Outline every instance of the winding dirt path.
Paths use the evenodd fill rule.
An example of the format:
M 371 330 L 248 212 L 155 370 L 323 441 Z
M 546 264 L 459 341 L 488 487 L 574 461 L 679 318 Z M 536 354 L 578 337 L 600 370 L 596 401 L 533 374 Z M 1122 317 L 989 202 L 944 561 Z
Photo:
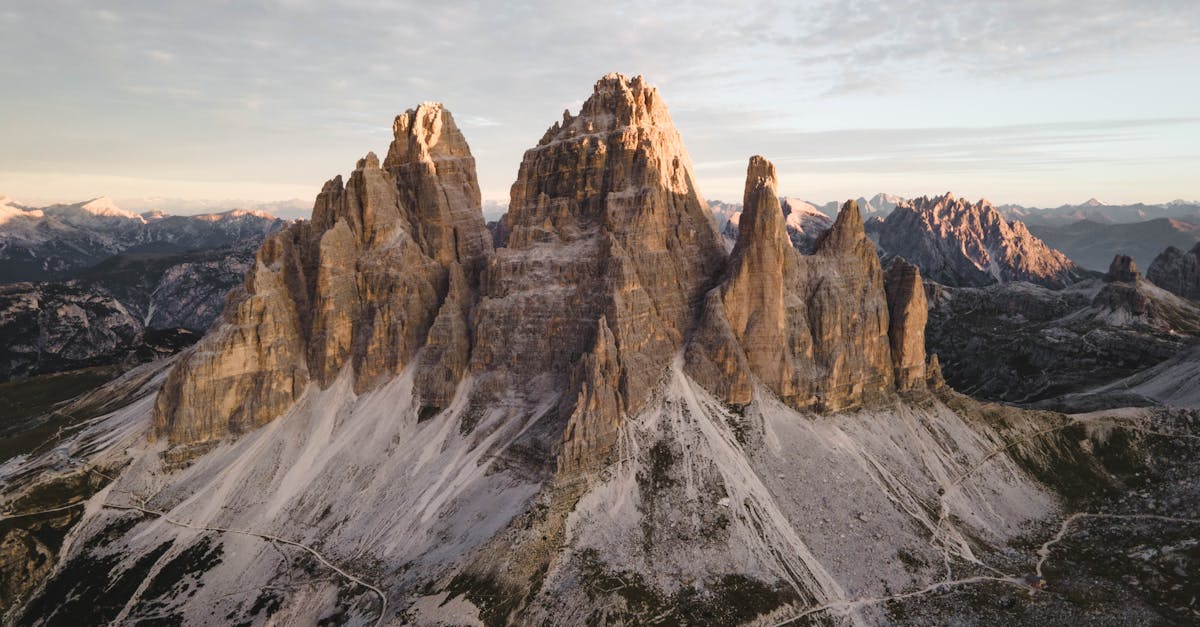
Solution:
M 1050 539 L 1041 546 L 1037 552 L 1039 559 L 1036 566 L 1036 574 L 1041 578 L 1043 565 L 1048 561 L 1051 549 L 1056 544 L 1060 542 L 1068 535 L 1068 531 L 1073 524 L 1080 519 L 1089 518 L 1136 520 L 1151 520 L 1189 524 L 1200 524 L 1200 519 L 1184 518 L 1150 514 L 1114 514 L 1077 512 L 1065 519 L 1061 524 L 1059 531 Z

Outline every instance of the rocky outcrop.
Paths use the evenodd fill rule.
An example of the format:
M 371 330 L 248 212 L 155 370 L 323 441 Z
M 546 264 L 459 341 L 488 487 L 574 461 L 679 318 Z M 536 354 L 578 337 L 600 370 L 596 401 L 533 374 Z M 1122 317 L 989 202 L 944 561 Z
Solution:
M 1137 268 L 1136 264 L 1131 257 L 1118 254 L 1113 259 L 1105 276 L 1105 280 L 1109 282 L 1128 282 L 1132 283 L 1141 279 L 1141 275 Z
M 835 411 L 877 402 L 892 396 L 894 376 L 888 336 L 888 309 L 884 294 L 883 275 L 873 246 L 864 234 L 861 214 L 853 200 L 844 206 L 833 226 L 818 239 L 813 256 L 800 255 L 789 242 L 775 189 L 775 167 L 760 156 L 750 158 L 738 241 L 732 253 L 723 284 L 708 295 L 702 324 L 687 352 L 688 368 L 693 377 L 732 405 L 744 405 L 753 400 L 755 379 L 789 405 L 800 410 Z
M 1148 269 L 1146 277 L 1156 285 L 1179 296 L 1193 300 L 1200 300 L 1200 243 L 1186 253 L 1175 247 L 1169 247 L 1156 257 Z
M 1000 282 L 1025 281 L 1049 287 L 1060 287 L 1083 278 L 1084 272 L 1061 253 L 1050 248 L 1030 233 L 1020 221 L 1008 221 L 986 200 L 972 203 L 949 194 L 938 197 L 925 197 L 900 203 L 879 226 L 879 245 L 888 256 L 900 256 L 919 267 L 924 277 L 949 286 L 982 286 Z
M 622 371 L 618 358 L 615 338 L 603 314 L 598 322 L 593 348 L 580 360 L 571 388 L 574 400 L 563 437 L 561 451 L 558 457 L 557 471 L 561 477 L 569 477 L 582 471 L 594 470 L 603 461 L 616 440 L 617 434 L 627 410 L 620 389 Z
M 173 368 L 155 401 L 154 432 L 172 444 L 194 444 L 244 432 L 265 423 L 281 414 L 300 396 L 309 380 L 301 316 L 289 291 L 303 275 L 296 240 L 307 228 L 294 227 L 268 239 L 258 253 L 255 267 L 247 278 L 246 287 L 233 293 L 225 309 L 224 320 Z
M 780 201 L 787 233 L 792 245 L 803 254 L 812 254 L 818 237 L 832 226 L 833 220 L 816 209 L 810 204 L 796 199 L 783 197 Z M 732 205 L 739 209 L 727 216 L 721 231 L 731 248 L 737 241 L 740 221 L 742 213 L 740 205 Z M 714 209 L 714 216 L 718 215 Z
M 926 376 L 925 343 L 925 330 L 928 314 L 925 293 L 919 269 L 901 258 L 896 258 L 890 265 L 885 276 L 885 284 L 889 313 L 889 339 L 897 389 L 902 393 L 923 390 Z
M 396 124 L 397 135 L 384 170 L 373 153 L 361 160 L 344 186 L 340 176 L 326 183 L 315 202 L 311 223 L 299 223 L 266 240 L 243 289 L 230 298 L 222 322 L 172 371 L 156 402 L 155 432 L 173 444 L 195 444 L 237 433 L 273 420 L 293 405 L 310 382 L 326 388 L 348 368 L 353 372 L 355 390 L 361 393 L 387 381 L 415 362 L 422 347 L 429 343 L 419 394 L 430 409 L 447 405 L 468 358 L 466 310 L 476 275 L 465 273 L 463 266 L 479 266 L 492 249 L 481 215 L 466 217 L 480 209 L 473 160 L 451 117 L 439 105 L 424 105 L 399 117 Z
M 482 204 L 474 160 L 467 143 L 449 111 L 439 103 L 425 103 L 396 117 L 393 127 L 394 138 L 384 162 L 384 169 L 394 176 L 402 205 L 408 208 L 414 236 L 426 254 L 444 266 L 454 262 L 461 264 L 469 276 L 474 277 L 494 246 L 482 213 Z
M 481 395 L 516 394 L 530 398 L 568 388 L 567 376 L 581 377 L 592 367 L 578 357 L 596 349 L 601 316 L 614 341 L 600 359 L 605 373 L 619 372 L 614 383 L 627 413 L 639 410 L 694 324 L 692 312 L 721 270 L 725 255 L 711 215 L 696 189 L 689 159 L 660 94 L 641 79 L 610 74 L 600 80 L 576 116 L 566 112 L 524 156 L 502 226 L 507 244 L 490 259 L 476 316 L 475 345 L 471 366 Z M 609 423 L 615 418 L 581 410 L 593 401 L 597 386 L 589 384 L 569 393 L 561 414 Z M 595 448 L 571 444 L 565 452 Z M 574 433 L 598 431 L 579 424 Z M 577 463 L 563 459 L 562 467 Z
M 1093 299 L 1092 305 L 1100 311 L 1098 315 L 1120 325 L 1147 327 L 1163 332 L 1177 332 L 1191 335 L 1200 333 L 1200 320 L 1197 316 L 1199 311 L 1195 304 L 1159 288 L 1143 279 L 1132 259 L 1123 255 L 1116 255 L 1104 280 L 1104 285 Z

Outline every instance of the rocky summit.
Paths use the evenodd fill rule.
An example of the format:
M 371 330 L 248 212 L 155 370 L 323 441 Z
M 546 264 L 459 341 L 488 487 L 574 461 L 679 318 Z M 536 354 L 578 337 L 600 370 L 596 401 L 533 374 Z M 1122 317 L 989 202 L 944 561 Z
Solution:
M 270 237 L 260 250 L 243 289 L 230 297 L 223 322 L 175 367 L 156 403 L 155 432 L 174 444 L 199 444 L 261 425 L 279 416 L 295 402 L 309 381 L 326 388 L 345 367 L 352 369 L 355 391 L 364 392 L 391 378 L 416 360 L 418 350 L 429 344 L 422 371 L 418 376 L 422 395 L 433 407 L 447 402 L 468 358 L 466 317 L 482 262 L 491 252 L 491 240 L 484 224 L 473 159 L 450 113 L 437 104 L 424 104 L 396 118 L 394 141 L 383 167 L 373 153 L 360 160 L 345 185 L 340 176 L 326 182 L 316 201 L 311 221 L 296 224 Z
M 938 197 L 924 197 L 900 203 L 887 217 L 871 229 L 886 256 L 900 256 L 919 267 L 926 277 L 944 285 L 956 287 L 983 286 L 999 282 L 1024 281 L 1052 288 L 1061 287 L 1083 278 L 1085 272 L 1064 256 L 1031 234 L 1024 224 L 1017 220 L 1008 220 L 986 199 L 973 203 L 948 193 Z
M 838 410 L 878 403 L 894 392 L 894 378 L 889 331 L 889 314 L 882 271 L 873 246 L 866 237 L 857 203 L 848 201 L 829 230 L 817 241 L 814 255 L 804 257 L 791 245 L 775 190 L 774 165 L 757 155 L 750 160 L 737 243 L 731 254 L 728 273 L 720 288 L 710 293 L 704 311 L 704 322 L 689 350 L 689 372 L 709 389 L 716 390 L 732 405 L 746 405 L 753 399 L 755 378 L 787 404 L 798 409 Z M 924 365 L 923 345 L 914 358 Z
M 881 260 L 856 201 L 846 202 L 805 253 L 794 247 L 771 162 L 750 157 L 736 241 L 728 251 L 696 182 L 691 162 L 661 94 L 640 77 L 601 77 L 576 114 L 565 112 L 523 156 L 496 246 L 483 220 L 475 165 L 465 137 L 443 105 L 426 103 L 397 116 L 387 157 L 366 154 L 348 177 L 325 182 L 310 217 L 268 236 L 219 320 L 197 345 L 174 357 L 143 365 L 37 423 L 44 438 L 0 460 L 1 529 L 0 593 L 12 623 L 479 624 L 863 624 L 1088 620 L 1098 607 L 1134 621 L 1179 604 L 1136 595 L 1120 576 L 1082 571 L 1057 548 L 1083 513 L 1120 511 L 1130 547 L 1148 526 L 1187 524 L 1116 496 L 1151 466 L 1178 478 L 1162 498 L 1188 497 L 1194 433 L 1187 417 L 1151 412 L 1076 417 L 979 403 L 944 386 L 937 356 L 926 359 L 926 303 L 921 256 Z M 896 209 L 888 219 L 934 226 L 946 210 L 984 215 L 968 237 L 981 256 L 956 260 L 994 278 L 1066 280 L 1073 270 L 1010 224 L 992 222 L 984 209 L 944 198 Z M 1085 584 L 1119 587 L 1127 596 L 1040 595 L 1045 576 L 1066 589 Z M 983 595 L 992 618 L 938 605 L 965 590 Z M 1118 266 L 1108 284 L 1144 291 L 1146 282 Z M 1155 447 L 1168 432 L 1183 434 L 1177 446 Z
M 1147 278 L 1155 284 L 1179 296 L 1193 300 L 1200 300 L 1200 243 L 1186 252 L 1174 247 L 1169 247 L 1156 257 L 1147 271 Z

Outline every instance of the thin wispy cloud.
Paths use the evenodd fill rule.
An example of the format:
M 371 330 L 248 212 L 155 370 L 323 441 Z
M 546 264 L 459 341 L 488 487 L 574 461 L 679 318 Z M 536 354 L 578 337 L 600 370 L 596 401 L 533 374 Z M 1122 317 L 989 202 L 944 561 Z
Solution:
M 945 2 L 872 0 L 744 3 L 726 2 L 603 3 L 513 2 L 501 7 L 463 0 L 417 5 L 354 0 L 211 4 L 131 1 L 95 4 L 70 0 L 49 0 L 8 9 L 0 20 L 0 54 L 22 62 L 0 65 L 0 81 L 13 88 L 0 103 L 0 130 L 8 149 L 0 153 L 0 170 L 31 173 L 57 171 L 165 180 L 236 181 L 249 179 L 316 190 L 322 181 L 349 168 L 364 152 L 386 150 L 393 116 L 423 100 L 443 101 L 453 111 L 477 154 L 485 197 L 504 199 L 522 154 L 566 108 L 575 109 L 598 77 L 611 70 L 644 75 L 661 89 L 700 171 L 701 190 L 709 197 L 737 198 L 746 155 L 761 152 L 815 173 L 837 174 L 846 187 L 827 192 L 847 196 L 878 188 L 882 169 L 931 190 L 942 189 L 942 168 L 969 186 L 992 189 L 987 173 L 1021 170 L 1034 179 L 1005 190 L 1005 200 L 1053 202 L 1045 190 L 1074 197 L 1123 176 L 1124 197 L 1200 196 L 1189 179 L 1159 191 L 1164 180 L 1121 165 L 1169 156 L 1182 160 L 1200 138 L 1196 124 L 1168 127 L 1154 122 L 1190 116 L 1200 95 L 1191 60 L 1200 56 L 1200 3 L 1159 0 Z M 1056 135 L 1050 132 L 998 134 L 995 129 L 1095 121 L 1142 120 L 1140 129 Z M 100 194 L 79 182 L 58 185 L 63 194 Z M 236 190 L 213 190 L 212 197 L 245 196 Z M 1057 176 L 1057 187 L 1035 178 Z

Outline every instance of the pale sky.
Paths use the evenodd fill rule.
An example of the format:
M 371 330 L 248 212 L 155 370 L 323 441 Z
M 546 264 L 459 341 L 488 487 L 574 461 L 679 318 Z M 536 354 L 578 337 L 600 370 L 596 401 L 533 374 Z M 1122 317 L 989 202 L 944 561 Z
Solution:
M 609 71 L 643 75 L 662 92 L 691 155 L 701 192 L 706 198 L 740 201 L 747 156 L 761 153 L 778 165 L 782 193 L 822 202 L 885 191 L 907 196 L 941 193 L 1048 207 L 1095 197 L 1112 204 L 1200 198 L 1200 6 L 1196 0 L 1002 1 L 853 0 L 846 2 L 623 2 L 306 1 L 80 2 L 3 0 L 0 11 L 0 193 L 30 203 L 77 201 L 105 194 L 127 205 L 149 197 L 194 201 L 312 199 L 325 180 L 348 172 L 365 152 L 386 153 L 394 115 L 425 100 L 442 101 L 455 114 L 476 156 L 484 199 L 505 202 L 524 150 L 534 145 L 565 107 L 576 111 L 598 78 Z

